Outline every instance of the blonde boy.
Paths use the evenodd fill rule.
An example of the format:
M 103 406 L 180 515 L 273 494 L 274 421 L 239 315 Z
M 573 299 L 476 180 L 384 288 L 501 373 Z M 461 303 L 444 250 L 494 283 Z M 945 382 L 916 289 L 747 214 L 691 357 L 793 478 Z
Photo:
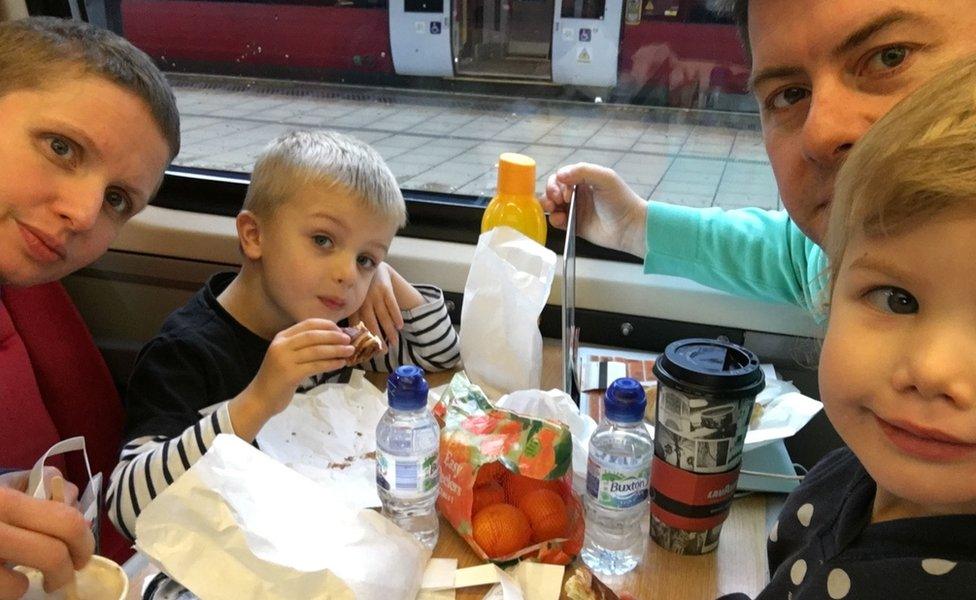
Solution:
M 976 261 L 976 60 L 976 56 L 954 65 L 896 107 L 858 143 L 839 175 L 825 246 L 829 259 L 829 322 L 820 362 L 820 391 L 829 418 L 849 447 L 825 456 L 788 500 L 770 535 L 769 554 L 772 582 L 759 598 L 965 598 L 972 597 L 976 571 Z
M 218 273 L 183 307 L 168 317 L 160 333 L 141 352 L 126 395 L 128 417 L 125 446 L 109 490 L 110 518 L 131 538 L 139 511 L 205 453 L 217 433 L 233 433 L 248 441 L 253 441 L 264 424 L 288 405 L 297 388 L 306 389 L 320 383 L 347 381 L 353 348 L 339 324 L 353 314 L 388 314 L 379 321 L 402 319 L 403 327 L 383 356 L 369 360 L 364 366 L 385 371 L 410 362 L 429 370 L 449 369 L 459 361 L 458 342 L 439 288 L 411 285 L 383 262 L 396 231 L 406 222 L 406 206 L 392 174 L 376 151 L 351 137 L 331 132 L 292 132 L 272 142 L 259 157 L 237 226 L 243 261 L 241 273 Z

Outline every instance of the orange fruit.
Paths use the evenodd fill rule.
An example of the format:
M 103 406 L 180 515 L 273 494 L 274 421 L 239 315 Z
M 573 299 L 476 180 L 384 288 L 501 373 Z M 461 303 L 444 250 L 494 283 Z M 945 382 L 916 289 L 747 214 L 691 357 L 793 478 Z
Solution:
M 495 461 L 489 463 L 483 464 L 479 469 L 476 476 L 475 486 L 481 486 L 493 481 L 500 482 L 505 474 L 510 472 L 500 462 Z
M 498 482 L 494 481 L 488 483 L 474 488 L 471 515 L 476 515 L 484 508 L 493 504 L 504 503 L 506 498 L 504 490 Z
M 562 549 L 565 553 L 572 557 L 576 556 L 581 552 L 584 539 L 582 532 L 577 536 L 571 537 L 563 544 Z
M 556 538 L 565 537 L 568 521 L 566 506 L 560 495 L 550 489 L 538 489 L 525 494 L 516 506 L 526 515 L 532 530 L 532 541 L 537 543 Z
M 522 498 L 528 493 L 540 489 L 547 489 L 559 493 L 559 485 L 558 481 L 548 481 L 535 479 L 511 472 L 508 472 L 503 480 L 503 486 L 505 490 L 507 499 L 509 503 L 517 506 Z
M 503 503 L 498 503 L 486 507 L 476 514 L 472 521 L 472 531 L 475 541 L 488 557 L 495 558 L 509 555 L 529 545 L 532 533 L 530 524 L 524 513 L 514 506 Z

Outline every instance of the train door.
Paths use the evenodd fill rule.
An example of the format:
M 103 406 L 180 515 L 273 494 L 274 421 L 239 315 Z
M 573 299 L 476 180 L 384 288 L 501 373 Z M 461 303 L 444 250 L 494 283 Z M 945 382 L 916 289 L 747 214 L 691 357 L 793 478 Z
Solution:
M 454 52 L 456 59 L 456 74 L 460 76 L 551 81 L 552 17 L 556 0 L 458 0 L 458 6 L 455 12 L 455 26 L 457 31 L 454 41 Z
M 449 77 L 454 75 L 451 42 L 451 0 L 390 0 L 389 9 L 390 43 L 395 72 L 402 75 L 416 75 Z
M 623 6 L 623 0 L 561 0 L 561 7 L 554 17 L 552 57 L 552 78 L 554 83 L 582 86 L 593 86 L 608 87 L 616 85 Z

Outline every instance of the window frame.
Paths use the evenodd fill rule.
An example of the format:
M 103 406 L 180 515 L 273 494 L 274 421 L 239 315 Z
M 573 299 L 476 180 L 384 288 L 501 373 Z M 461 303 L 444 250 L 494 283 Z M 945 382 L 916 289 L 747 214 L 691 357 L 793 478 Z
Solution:
M 406 237 L 476 245 L 481 232 L 481 220 L 489 199 L 481 197 L 403 189 L 403 193 L 407 206 L 408 224 L 396 235 Z M 236 216 L 242 205 L 250 179 L 249 174 L 178 166 L 172 166 L 166 171 L 162 185 L 152 204 L 160 207 L 221 216 Z M 601 247 L 579 238 L 576 247 L 577 257 L 600 259 L 641 265 L 643 258 Z M 546 247 L 561 256 L 565 243 L 565 232 L 548 224 Z

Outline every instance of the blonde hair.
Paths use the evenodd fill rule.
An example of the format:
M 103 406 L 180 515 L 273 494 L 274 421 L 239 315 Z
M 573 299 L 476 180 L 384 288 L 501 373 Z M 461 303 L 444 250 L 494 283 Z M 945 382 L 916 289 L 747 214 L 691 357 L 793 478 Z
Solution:
M 253 169 L 251 180 L 242 208 L 262 217 L 270 217 L 280 205 L 309 185 L 328 186 L 338 185 L 354 195 L 369 209 L 395 221 L 400 228 L 405 225 L 407 216 L 405 203 L 394 176 L 378 152 L 368 145 L 352 137 L 334 131 L 315 130 L 290 132 L 272 141 L 260 154 Z
M 99 76 L 134 94 L 144 101 L 154 121 L 166 140 L 170 150 L 170 160 L 178 154 L 180 147 L 180 131 L 179 116 L 174 95 L 165 77 L 146 54 L 115 33 L 80 22 L 50 17 L 32 17 L 26 19 L 0 22 L 0 96 L 23 89 L 41 89 L 56 86 L 58 82 L 89 75 Z
M 824 247 L 829 260 L 829 294 L 832 290 L 849 241 L 858 234 L 875 237 L 901 233 L 937 215 L 953 210 L 965 209 L 976 212 L 976 55 L 956 62 L 931 79 L 877 122 L 856 145 L 838 174 Z

